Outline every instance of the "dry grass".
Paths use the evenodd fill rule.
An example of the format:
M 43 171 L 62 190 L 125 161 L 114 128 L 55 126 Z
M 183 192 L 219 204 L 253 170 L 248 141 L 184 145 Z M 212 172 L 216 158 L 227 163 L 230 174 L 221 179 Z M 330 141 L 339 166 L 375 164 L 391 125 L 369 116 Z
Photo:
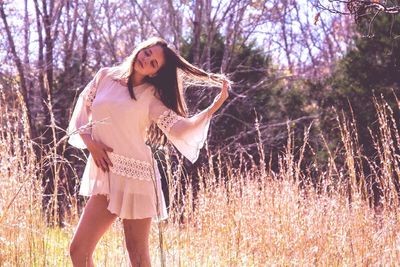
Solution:
M 246 168 L 232 168 L 228 160 L 217 160 L 217 167 L 212 161 L 199 172 L 200 186 L 197 192 L 197 198 L 193 198 L 190 177 L 186 178 L 186 193 L 182 196 L 179 192 L 183 185 L 172 181 L 170 185 L 171 194 L 182 199 L 173 199 L 174 203 L 183 202 L 179 209 L 177 204 L 171 211 L 169 222 L 161 225 L 153 224 L 151 236 L 151 253 L 154 266 L 159 266 L 162 261 L 168 266 L 258 266 L 281 265 L 358 266 L 373 265 L 396 266 L 400 260 L 400 229 L 398 201 L 394 178 L 400 176 L 399 134 L 390 108 L 383 100 L 375 100 L 381 131 L 372 134 L 378 155 L 374 161 L 363 158 L 359 149 L 354 121 L 348 121 L 342 116 L 338 116 L 338 124 L 342 137 L 342 148 L 332 151 L 326 146 L 328 158 L 325 166 L 312 166 L 320 169 L 317 186 L 306 182 L 299 186 L 300 181 L 311 181 L 300 169 L 308 143 L 308 128 L 305 132 L 304 146 L 295 149 L 290 133 L 286 150 L 279 159 L 280 167 L 278 173 L 265 168 L 264 154 L 259 165 L 252 164 Z M 50 227 L 45 222 L 41 206 L 41 196 L 40 171 L 34 155 L 29 135 L 26 131 L 24 111 L 18 103 L 13 107 L 6 105 L 3 97 L 1 104 L 0 169 L 0 266 L 71 266 L 68 254 L 68 245 L 77 222 L 78 214 L 73 214 L 64 228 Z M 121 222 L 117 221 L 102 239 L 96 250 L 95 261 L 99 266 L 129 266 L 122 233 Z M 371 178 L 378 182 L 383 191 L 382 205 L 377 209 L 372 209 L 368 203 L 369 188 L 360 166 L 365 159 L 373 170 Z M 212 172 L 216 168 L 226 170 L 226 175 Z M 261 143 L 259 149 L 263 151 Z

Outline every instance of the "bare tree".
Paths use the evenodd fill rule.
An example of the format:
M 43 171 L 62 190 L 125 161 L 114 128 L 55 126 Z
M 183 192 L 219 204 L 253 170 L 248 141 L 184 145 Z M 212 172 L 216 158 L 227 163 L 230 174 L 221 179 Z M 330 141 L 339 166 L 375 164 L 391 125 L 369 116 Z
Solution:
M 27 66 L 29 65 L 29 32 L 30 34 L 29 27 L 29 23 L 28 4 L 28 0 L 24 0 L 24 65 Z
M 54 85 L 53 83 L 54 77 L 53 78 L 54 67 L 53 54 L 54 44 L 57 39 L 59 30 L 58 27 L 59 25 L 63 7 L 64 7 L 64 1 L 46 0 L 42 0 L 40 7 L 37 0 L 34 0 L 35 6 L 41 20 L 42 25 L 45 34 L 44 39 L 45 52 L 44 57 L 44 68 L 45 76 L 44 82 L 47 93 L 50 99 L 52 98 L 53 89 Z
M 252 114 L 249 108 L 260 104 L 255 102 L 256 96 L 268 95 L 268 90 L 278 85 L 285 89 L 291 88 L 293 77 L 319 78 L 324 73 L 329 73 L 337 60 L 346 50 L 351 39 L 353 22 L 346 16 L 322 11 L 308 2 L 274 0 L 270 1 L 252 0 L 201 0 L 189 1 L 183 0 L 165 1 L 135 0 L 124 1 L 116 0 L 88 1 L 68 0 L 24 0 L 22 10 L 16 1 L 0 2 L 1 27 L 6 41 L 0 44 L 5 52 L 0 51 L 0 58 L 4 64 L 0 74 L 19 81 L 30 114 L 35 117 L 35 124 L 41 122 L 37 129 L 48 130 L 52 121 L 53 128 L 66 129 L 68 121 L 67 115 L 72 110 L 74 97 L 100 67 L 117 64 L 130 54 L 137 44 L 151 36 L 157 35 L 174 44 L 175 48 L 190 55 L 188 59 L 197 65 L 210 71 L 226 73 L 234 77 L 236 82 L 231 93 L 231 99 L 220 111 L 213 121 L 225 126 L 230 123 L 238 127 L 232 130 L 233 134 L 225 133 L 222 149 L 223 153 L 238 149 L 252 149 L 257 145 L 249 141 L 255 133 L 253 124 L 247 120 Z M 280 121 L 265 121 L 260 119 L 261 139 L 268 144 L 285 137 L 281 130 L 287 124 Z M 196 97 L 188 98 L 191 112 L 195 112 L 203 108 L 218 91 L 207 88 L 186 92 Z M 56 141 L 65 134 L 60 129 L 58 133 L 44 142 Z M 51 120 L 46 102 L 50 104 L 55 120 Z M 308 121 L 313 116 L 304 116 L 293 121 Z M 24 21 L 23 25 L 12 24 L 15 20 Z M 380 12 L 392 12 L 389 7 Z M 52 152 L 64 156 L 58 149 Z M 61 191 L 57 188 L 51 192 L 55 194 Z M 34 101 L 30 100 L 33 95 L 37 96 Z M 30 4 L 35 8 L 29 11 Z M 11 58 L 12 64 L 6 61 Z M 6 12 L 14 9 L 14 13 Z
M 203 1 L 201 0 L 196 0 L 195 2 L 194 0 L 194 5 L 193 10 L 194 8 L 193 27 L 193 60 L 195 64 L 199 64 L 200 62 L 200 44 L 202 29 L 201 24 L 202 26 L 203 8 Z
M 0 0 L 0 15 L 2 19 L 6 33 L 10 51 L 11 53 L 19 75 L 19 79 L 21 91 L 23 98 L 24 103 L 26 103 L 27 110 L 30 127 L 30 131 L 32 131 L 32 124 L 33 126 L 31 115 L 29 102 L 28 104 L 28 93 L 26 81 L 25 76 L 25 70 L 19 55 L 18 54 L 16 49 L 15 42 L 8 23 L 6 13 L 4 9 L 4 2 Z
M 93 14 L 94 4 L 94 0 L 88 1 L 84 6 L 85 15 L 83 19 L 83 23 L 82 28 L 83 26 L 82 35 L 81 60 L 80 78 L 80 82 L 82 85 L 85 81 L 86 75 L 87 55 L 87 49 L 89 38 L 89 20 L 92 14 Z
M 169 25 L 172 29 L 173 35 L 173 42 L 175 47 L 179 52 L 180 47 L 180 43 L 182 35 L 182 16 L 180 16 L 178 12 L 180 7 L 183 5 L 181 4 L 176 8 L 174 7 L 174 3 L 172 0 L 168 0 L 168 7 L 169 21 Z
M 369 12 L 380 12 L 388 14 L 392 14 L 396 15 L 400 13 L 400 4 L 396 1 L 391 1 L 369 0 L 335 0 L 325 1 L 317 0 L 316 3 L 317 7 L 323 10 L 327 10 L 331 12 L 340 14 L 345 15 L 353 15 L 356 20 L 365 15 Z
M 399 1 L 365 0 L 331 0 L 327 1 L 321 0 L 316 0 L 315 4 L 318 9 L 322 11 L 328 11 L 335 14 L 344 15 L 351 15 L 354 19 L 356 23 L 360 23 L 363 19 L 367 19 L 369 24 L 367 36 L 372 36 L 372 25 L 377 16 L 384 14 L 388 15 L 392 15 L 392 22 L 395 18 L 400 12 L 400 5 Z M 390 29 L 390 35 L 397 39 L 400 33 L 393 34 L 393 26 Z

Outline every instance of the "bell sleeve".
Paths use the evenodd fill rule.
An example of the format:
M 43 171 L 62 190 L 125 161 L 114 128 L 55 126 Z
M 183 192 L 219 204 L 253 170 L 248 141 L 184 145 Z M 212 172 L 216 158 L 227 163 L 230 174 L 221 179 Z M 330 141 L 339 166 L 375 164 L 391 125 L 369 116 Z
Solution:
M 82 149 L 87 148 L 80 135 L 83 134 L 91 134 L 91 107 L 96 93 L 98 80 L 100 75 L 100 70 L 93 79 L 86 85 L 84 89 L 80 94 L 78 98 L 77 102 L 75 106 L 67 129 L 68 143 L 75 147 Z
M 199 113 L 189 118 L 182 117 L 172 110 L 166 107 L 160 100 L 156 99 L 150 107 L 150 119 L 157 124 L 157 126 L 161 129 L 168 139 L 177 149 L 184 156 L 193 163 L 198 159 L 200 149 L 204 146 L 205 141 L 207 137 L 209 127 L 212 116 L 208 113 L 208 108 Z

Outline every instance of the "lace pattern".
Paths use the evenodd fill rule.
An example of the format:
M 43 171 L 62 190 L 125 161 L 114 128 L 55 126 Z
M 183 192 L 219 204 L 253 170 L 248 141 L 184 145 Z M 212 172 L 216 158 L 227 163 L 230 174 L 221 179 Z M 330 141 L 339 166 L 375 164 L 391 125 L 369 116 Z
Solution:
M 167 110 L 162 113 L 157 120 L 157 124 L 159 128 L 165 132 L 169 132 L 172 126 L 177 122 L 183 118 L 180 116 L 172 110 Z
M 108 153 L 110 159 L 113 165 L 110 169 L 110 171 L 116 174 L 124 176 L 129 178 L 141 180 L 152 181 L 152 177 L 153 169 L 150 163 L 123 156 L 118 154 L 112 153 Z
M 91 107 L 95 98 L 97 89 L 93 80 L 88 84 L 88 90 L 86 94 L 85 93 L 86 99 L 86 105 L 90 107 Z

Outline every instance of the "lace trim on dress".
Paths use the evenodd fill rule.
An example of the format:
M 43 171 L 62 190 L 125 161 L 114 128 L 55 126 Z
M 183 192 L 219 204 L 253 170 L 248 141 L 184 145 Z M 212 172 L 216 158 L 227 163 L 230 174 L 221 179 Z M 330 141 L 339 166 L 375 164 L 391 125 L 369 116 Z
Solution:
M 169 132 L 171 127 L 177 122 L 183 118 L 183 117 L 180 116 L 172 110 L 166 110 L 158 117 L 157 122 L 158 127 L 165 132 Z
M 87 106 L 91 107 L 95 98 L 96 94 L 96 85 L 95 87 L 93 80 L 90 85 L 89 90 L 86 97 L 87 101 L 86 99 Z
M 113 165 L 110 169 L 110 171 L 116 174 L 135 179 L 141 180 L 152 181 L 152 177 L 153 169 L 150 163 L 123 156 L 118 154 L 112 153 L 108 153 L 110 159 Z

